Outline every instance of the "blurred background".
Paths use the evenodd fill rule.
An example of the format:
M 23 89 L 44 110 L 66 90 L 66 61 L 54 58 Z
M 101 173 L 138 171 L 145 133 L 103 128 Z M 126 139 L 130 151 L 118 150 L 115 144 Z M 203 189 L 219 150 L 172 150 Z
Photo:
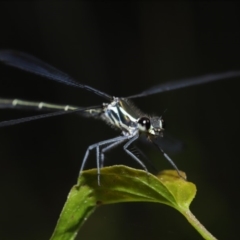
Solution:
M 31 1 L 32 2 L 0 2 L 0 49 L 15 49 L 29 53 L 66 72 L 81 82 L 115 96 L 126 96 L 134 94 L 160 83 L 183 78 L 240 69 L 240 4 L 236 2 L 187 2 L 183 3 L 165 2 L 61 2 L 51 1 L 47 3 Z M 238 239 L 239 233 L 238 221 L 240 212 L 238 207 L 239 175 L 239 85 L 240 77 L 137 99 L 133 102 L 142 110 L 150 114 L 161 115 L 165 109 L 166 132 L 185 145 L 180 153 L 168 152 L 181 170 L 186 172 L 188 180 L 196 184 L 198 191 L 190 209 L 207 229 L 219 239 Z M 100 121 L 85 119 L 72 114 L 49 118 L 0 129 L 0 239 L 36 240 L 49 239 L 52 233 L 70 188 L 75 184 L 83 156 L 87 147 L 91 144 L 113 137 L 119 134 Z M 99 240 L 144 239 L 202 239 L 198 234 L 179 213 L 167 206 L 147 203 L 126 203 L 122 204 L 102 206 L 91 216 L 79 233 L 78 239 Z M 20 98 L 28 100 L 87 106 L 102 104 L 104 100 L 92 93 L 53 82 L 0 64 L 0 98 Z M 143 150 L 159 171 L 172 168 L 169 164 L 154 147 L 141 145 Z M 106 165 L 121 164 L 139 168 L 119 147 L 107 155 Z M 8 120 L 38 114 L 34 111 L 0 110 L 0 121 Z M 95 167 L 95 154 L 92 154 L 86 168 Z

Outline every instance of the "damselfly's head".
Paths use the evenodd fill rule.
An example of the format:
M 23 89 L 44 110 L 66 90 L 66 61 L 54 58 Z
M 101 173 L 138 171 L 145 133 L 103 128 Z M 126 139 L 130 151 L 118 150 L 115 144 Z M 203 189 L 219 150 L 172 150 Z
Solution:
M 150 117 L 152 118 L 146 117 L 142 117 L 140 118 L 139 118 L 137 122 L 138 122 L 138 129 L 142 132 L 144 132 L 151 136 L 163 136 L 164 126 L 165 128 L 164 119 L 163 121 L 162 117 Z

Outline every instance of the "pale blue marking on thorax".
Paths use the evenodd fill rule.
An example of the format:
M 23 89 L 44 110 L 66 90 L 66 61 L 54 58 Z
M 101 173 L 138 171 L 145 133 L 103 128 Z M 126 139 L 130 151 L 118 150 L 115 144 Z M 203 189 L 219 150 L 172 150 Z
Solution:
M 129 101 L 125 99 L 114 98 L 114 100 L 109 104 L 105 104 L 104 106 L 104 110 L 101 118 L 113 127 L 122 131 L 124 135 L 127 134 L 132 134 L 138 128 L 138 124 L 137 121 L 139 117 L 139 115 L 135 109 L 134 109 Z

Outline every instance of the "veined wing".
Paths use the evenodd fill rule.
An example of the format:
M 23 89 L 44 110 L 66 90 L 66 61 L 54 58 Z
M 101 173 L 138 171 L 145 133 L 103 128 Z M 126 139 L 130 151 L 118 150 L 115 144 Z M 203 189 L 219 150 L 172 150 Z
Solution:
M 196 85 L 207 83 L 224 79 L 239 77 L 240 77 L 240 71 L 228 71 L 230 72 L 226 72 L 217 74 L 204 75 L 202 76 L 185 79 L 180 79 L 176 81 L 173 81 L 154 86 L 140 93 L 126 97 L 127 98 L 134 98 L 143 97 L 159 93 L 178 89 Z
M 168 132 L 164 131 L 163 133 L 163 137 L 159 137 L 152 139 L 152 141 L 163 149 L 164 149 L 164 151 L 168 153 L 175 154 L 181 152 L 187 147 L 185 143 L 176 138 L 171 136 Z M 143 136 L 139 138 L 142 143 L 149 146 L 149 147 L 154 145 L 151 144 L 153 143 L 148 140 L 147 140 L 145 136 Z
M 34 74 L 39 75 L 58 82 L 75 87 L 85 89 L 94 93 L 109 100 L 109 99 L 113 98 L 109 95 L 87 85 L 81 84 L 76 81 L 67 74 L 44 62 L 32 56 L 22 52 L 11 50 L 0 50 L 0 62 L 2 62 L 8 65 Z

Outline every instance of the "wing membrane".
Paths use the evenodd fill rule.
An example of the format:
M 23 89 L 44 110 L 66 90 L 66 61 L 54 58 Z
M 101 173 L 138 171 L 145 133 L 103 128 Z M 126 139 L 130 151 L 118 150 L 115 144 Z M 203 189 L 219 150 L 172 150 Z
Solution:
M 107 99 L 111 99 L 111 96 L 105 93 L 91 87 L 87 85 L 81 84 L 77 82 L 67 74 L 44 62 L 32 56 L 22 52 L 11 50 L 1 50 L 0 53 L 0 62 L 2 62 L 8 65 L 28 72 L 45 77 L 49 79 L 75 87 L 82 88 L 95 93 L 96 94 Z
M 216 74 L 204 75 L 199 77 L 195 77 L 186 79 L 181 79 L 177 81 L 173 81 L 158 85 L 157 85 L 146 90 L 138 94 L 133 95 L 125 98 L 134 98 L 143 97 L 163 92 L 170 91 L 178 89 L 192 86 L 207 83 L 224 79 L 239 77 L 240 77 L 240 71 L 229 71 L 231 72 L 227 72 Z
M 79 108 L 74 110 L 66 111 L 66 110 L 54 112 L 43 114 L 27 117 L 16 119 L 0 122 L 0 127 L 4 127 L 18 124 L 31 121 L 40 119 L 50 117 L 62 115 L 67 114 L 74 113 L 79 112 L 77 113 L 83 112 L 89 109 L 102 109 L 102 106 L 100 105 L 98 106 L 94 106 L 83 108 Z

